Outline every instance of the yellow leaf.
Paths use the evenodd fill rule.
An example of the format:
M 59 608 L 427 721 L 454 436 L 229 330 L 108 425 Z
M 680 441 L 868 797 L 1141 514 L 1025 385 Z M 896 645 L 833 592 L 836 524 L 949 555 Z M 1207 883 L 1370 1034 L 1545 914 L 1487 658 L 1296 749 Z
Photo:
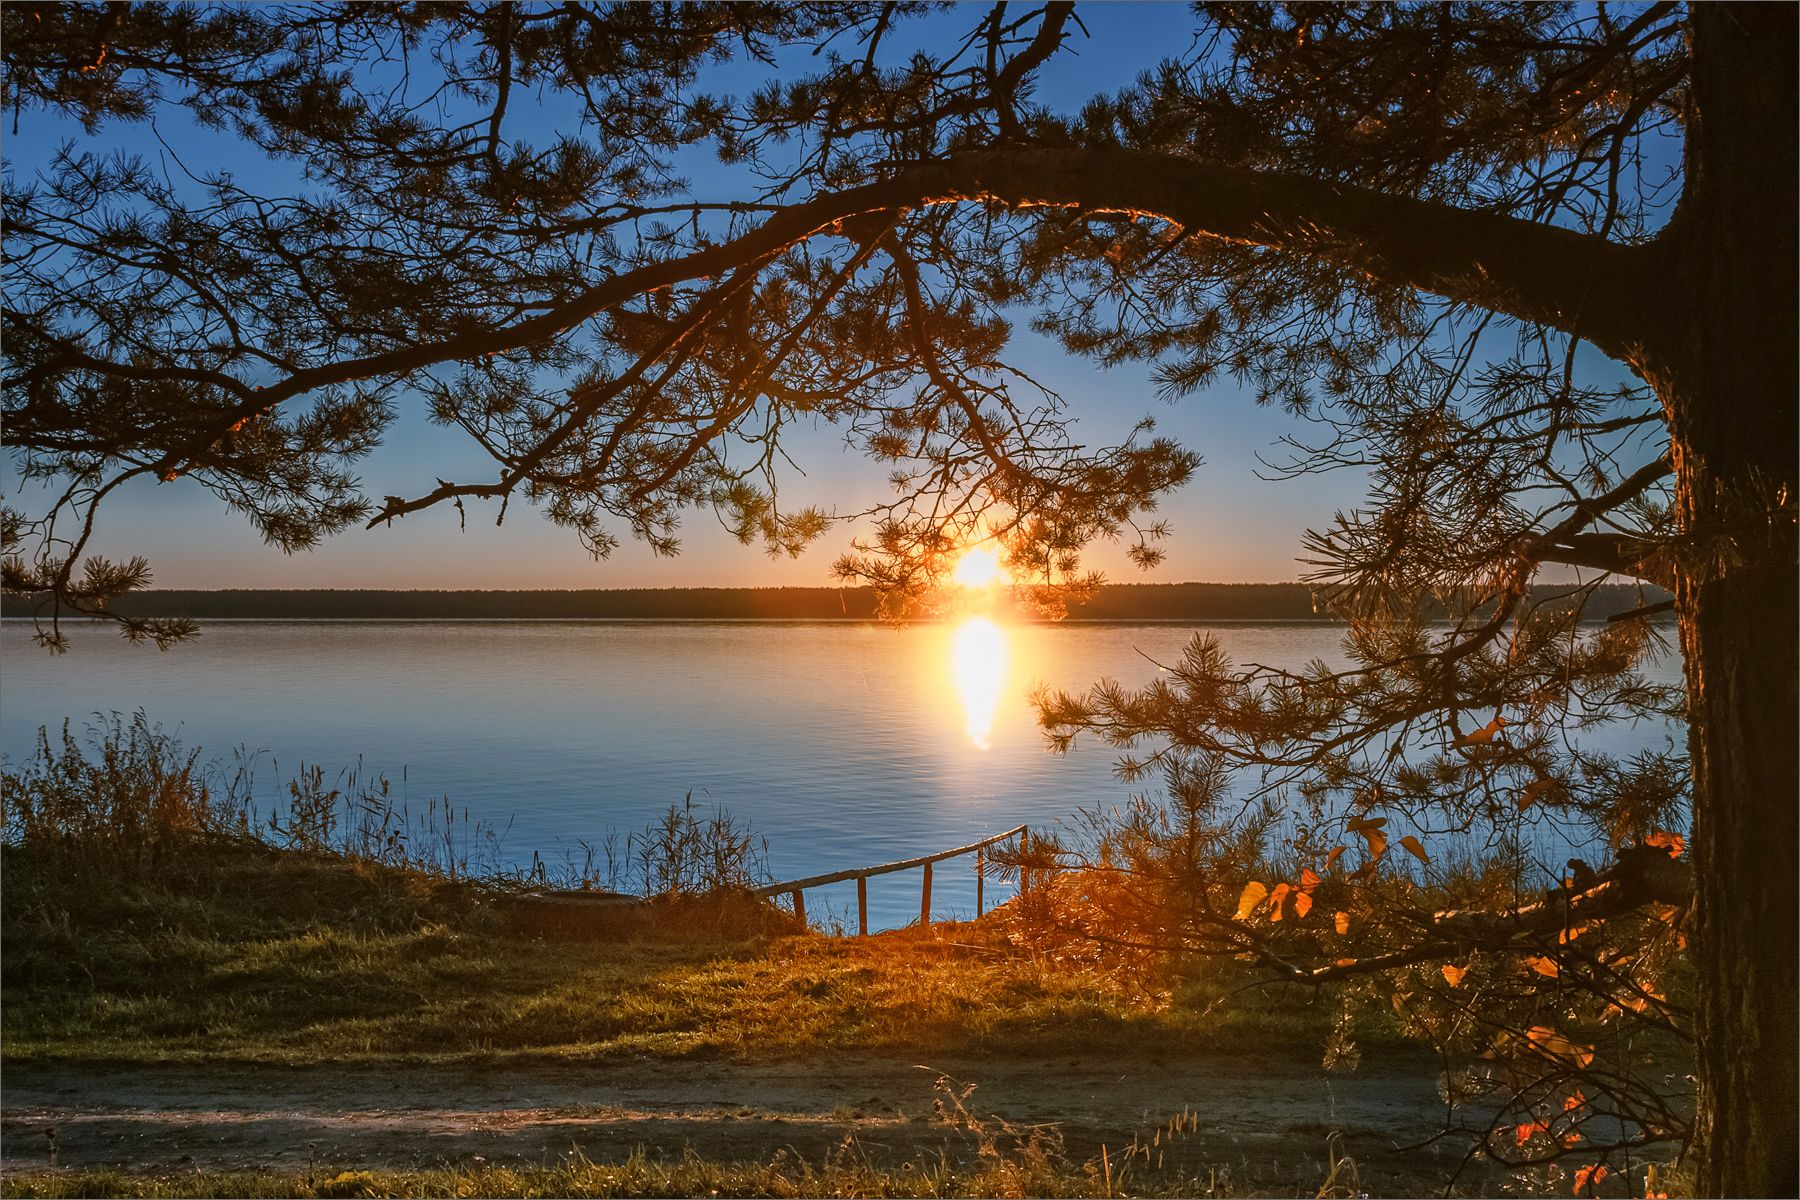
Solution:
M 1405 835 L 1400 840 L 1400 845 L 1424 863 L 1429 864 L 1430 858 L 1417 838 L 1412 835 Z
M 1452 964 L 1446 963 L 1440 968 L 1447 984 L 1453 988 L 1459 987 L 1469 968 L 1463 967 L 1458 967 Z
M 1260 882 L 1252 881 L 1243 890 L 1235 916 L 1239 921 L 1247 918 L 1261 905 L 1269 890 Z
M 1335 912 L 1334 923 L 1336 931 L 1339 935 L 1347 935 L 1350 928 L 1350 918 L 1348 913 L 1343 911 Z

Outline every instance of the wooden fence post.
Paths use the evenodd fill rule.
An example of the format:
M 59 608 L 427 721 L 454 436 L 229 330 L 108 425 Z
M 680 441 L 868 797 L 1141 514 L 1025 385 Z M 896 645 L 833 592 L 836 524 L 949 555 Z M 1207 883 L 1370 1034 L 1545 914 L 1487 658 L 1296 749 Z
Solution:
M 807 921 L 802 890 L 796 889 L 791 893 L 794 913 L 797 920 L 802 928 L 806 927 Z
M 930 925 L 932 876 L 933 872 L 932 863 L 926 863 L 923 868 L 922 896 L 920 924 L 924 926 Z
M 857 876 L 857 890 L 859 925 L 859 936 L 868 936 L 867 876 Z
M 979 920 L 984 914 L 984 851 L 978 848 L 976 856 L 977 892 L 977 916 Z

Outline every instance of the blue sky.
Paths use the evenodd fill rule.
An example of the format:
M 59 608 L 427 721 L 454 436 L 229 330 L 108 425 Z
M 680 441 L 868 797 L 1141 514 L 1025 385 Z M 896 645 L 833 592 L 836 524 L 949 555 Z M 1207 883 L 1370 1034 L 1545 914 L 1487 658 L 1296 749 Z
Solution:
M 312 552 L 289 557 L 263 544 L 253 529 L 190 481 L 137 486 L 116 496 L 105 512 L 93 550 L 106 555 L 146 554 L 162 587 L 562 588 L 827 584 L 829 563 L 847 544 L 852 530 L 838 527 L 799 560 L 772 561 L 756 548 L 740 547 L 706 511 L 688 514 L 679 558 L 658 558 L 629 538 L 610 560 L 594 562 L 569 532 L 555 528 L 524 505 L 513 505 L 503 529 L 492 525 L 493 509 L 471 504 L 466 531 L 450 507 L 415 514 L 389 528 L 346 531 Z M 1259 409 L 1228 381 L 1171 405 L 1160 400 L 1142 365 L 1103 371 L 1030 333 L 1020 321 L 1013 360 L 1067 399 L 1078 439 L 1091 444 L 1116 440 L 1144 415 L 1206 460 L 1194 480 L 1164 507 L 1173 528 L 1166 564 L 1147 577 L 1127 565 L 1122 547 L 1098 546 L 1088 560 L 1114 579 L 1268 581 L 1296 579 L 1301 532 L 1360 502 L 1361 480 L 1349 473 L 1280 482 L 1258 478 L 1258 454 L 1280 456 L 1277 438 L 1299 432 L 1298 423 L 1278 410 Z M 1061 110 L 1076 108 L 1096 90 L 1115 90 L 1165 55 L 1182 53 L 1191 43 L 1193 23 L 1185 4 L 1122 3 L 1084 6 L 1079 12 L 1089 32 L 1044 72 L 1037 98 Z M 381 447 L 358 467 L 368 495 L 413 494 L 430 490 L 436 478 L 483 478 L 493 470 L 459 433 L 429 425 L 416 398 L 407 399 Z M 801 429 L 789 451 L 806 474 L 786 488 L 783 504 L 819 503 L 829 511 L 853 512 L 885 496 L 884 470 L 848 452 L 836 431 Z M 40 113 L 26 115 L 7 153 L 21 176 L 60 141 L 79 132 Z M 230 150 L 177 116 L 160 120 L 156 132 L 181 158 L 202 161 Z M 104 141 L 155 150 L 143 126 L 107 129 Z M 931 36 L 935 25 L 960 33 L 976 10 L 965 8 L 932 18 L 918 36 Z M 267 168 L 240 160 L 233 167 L 246 184 Z M 708 194 L 705 167 L 695 172 L 698 193 Z

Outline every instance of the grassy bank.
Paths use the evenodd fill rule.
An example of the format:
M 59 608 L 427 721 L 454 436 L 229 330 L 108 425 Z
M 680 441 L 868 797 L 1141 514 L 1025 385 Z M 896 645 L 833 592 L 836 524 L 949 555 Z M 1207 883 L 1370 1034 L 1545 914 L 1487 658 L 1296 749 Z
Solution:
M 610 1054 L 780 1056 L 842 1050 L 1041 1052 L 1070 1047 L 1256 1048 L 1256 1052 L 1316 1057 L 1334 1012 L 1298 990 L 1256 986 L 1219 966 L 1161 989 L 1145 989 L 1138 980 L 1017 950 L 1007 940 L 1005 915 L 977 925 L 942 924 L 859 939 L 810 934 L 726 936 L 706 914 L 678 913 L 633 932 L 576 939 L 525 935 L 507 905 L 474 885 L 335 855 L 279 850 L 242 840 L 198 840 L 166 849 L 140 872 L 111 872 L 63 854 L 10 847 L 3 850 L 4 1030 L 8 1061 L 244 1061 L 286 1064 L 588 1058 Z
M 1257 1053 L 1317 1055 L 1332 1015 L 1308 992 L 1259 984 L 1228 964 L 1150 986 L 1139 972 L 1108 971 L 1103 960 L 1067 961 L 1015 946 L 1005 911 L 975 925 L 942 924 L 858 939 L 799 932 L 785 915 L 742 892 L 754 839 L 725 820 L 701 821 L 679 808 L 634 853 L 645 890 L 736 895 L 735 903 L 666 899 L 647 922 L 601 929 L 548 927 L 516 902 L 520 879 L 471 877 L 468 861 L 443 856 L 441 830 L 417 828 L 383 805 L 385 790 L 328 788 L 317 771 L 294 781 L 284 811 L 257 815 L 236 782 L 209 783 L 195 756 L 139 720 L 103 729 L 93 747 L 44 739 L 36 762 L 7 774 L 0 890 L 5 1045 L 8 1062 L 252 1062 L 284 1065 L 578 1059 L 618 1054 L 772 1057 L 836 1050 L 1030 1053 L 1072 1047 L 1255 1048 Z
M 1225 1197 L 1312 1194 L 1322 1177 L 1315 1175 L 1301 1192 L 1238 1186 L 1227 1168 L 1199 1174 L 1140 1175 L 1099 1162 L 1076 1166 L 1046 1161 L 1004 1161 L 970 1169 L 944 1162 L 893 1169 L 846 1161 L 811 1165 L 781 1154 L 765 1164 L 720 1164 L 688 1158 L 667 1162 L 639 1155 L 618 1164 L 596 1164 L 579 1159 L 554 1167 L 515 1169 L 492 1167 L 410 1171 L 316 1171 L 299 1174 L 192 1172 L 143 1175 L 108 1171 L 33 1174 L 10 1177 L 0 1184 L 0 1196 L 15 1197 L 759 1197 L 1079 1197 L 1122 1196 Z M 1319 1196 L 1354 1196 L 1358 1177 L 1347 1163 L 1334 1174 L 1326 1170 Z

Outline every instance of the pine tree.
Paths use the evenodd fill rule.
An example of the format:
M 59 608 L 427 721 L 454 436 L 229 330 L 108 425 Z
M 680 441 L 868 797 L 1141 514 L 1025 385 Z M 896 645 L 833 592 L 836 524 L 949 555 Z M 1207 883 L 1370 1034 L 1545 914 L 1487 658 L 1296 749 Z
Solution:
M 177 109 L 291 172 L 293 187 L 267 195 L 220 169 L 93 152 L 78 138 L 5 194 L 6 437 L 25 476 L 58 488 L 49 510 L 8 519 L 5 587 L 79 613 L 148 578 L 142 565 L 83 565 L 96 511 L 137 477 L 199 482 L 288 551 L 356 523 L 389 523 L 428 506 L 526 499 L 604 556 L 622 528 L 669 553 L 684 509 L 718 510 L 745 541 L 793 554 L 829 527 L 826 513 L 779 503 L 780 436 L 794 420 L 826 420 L 893 474 L 873 541 L 837 565 L 903 602 L 927 589 L 949 552 L 977 527 L 994 532 L 1045 599 L 1087 585 L 1079 551 L 1097 537 L 1129 536 L 1141 563 L 1157 561 L 1155 501 L 1190 476 L 1194 456 L 1150 432 L 1096 451 L 1068 435 L 1061 400 L 1007 364 L 1009 321 L 1021 310 L 1080 355 L 1153 361 L 1171 393 L 1230 376 L 1303 417 L 1292 469 L 1368 466 L 1370 502 L 1312 537 L 1317 584 L 1352 625 L 1362 676 L 1246 677 L 1208 659 L 1166 710 L 1120 710 L 1206 753 L 1270 757 L 1326 790 L 1354 783 L 1347 753 L 1390 731 L 1437 738 L 1465 778 L 1482 732 L 1508 749 L 1479 796 L 1512 786 L 1529 742 L 1500 731 L 1578 717 L 1580 680 L 1605 681 L 1604 704 L 1660 705 L 1630 682 L 1642 632 L 1557 640 L 1570 618 L 1536 612 L 1530 583 L 1569 564 L 1669 589 L 1685 664 L 1691 788 L 1701 1187 L 1711 1194 L 1791 1194 L 1795 1188 L 1796 1064 L 1795 15 L 1790 5 L 1201 5 L 1194 48 L 1072 114 L 1033 103 L 1036 74 L 1083 33 L 1069 4 L 932 15 L 916 5 L 209 6 L 13 4 L 0 11 L 14 148 L 53 114 L 97 132 Z M 371 501 L 350 474 L 410 391 L 489 454 L 494 474 Z M 1669 768 L 1584 775 L 1543 757 L 1547 788 L 1628 809 L 1621 843 L 1651 834 L 1625 800 Z M 680 175 L 703 152 L 732 165 L 740 193 L 703 198 Z M 1584 382 L 1583 345 L 1627 365 L 1641 384 L 1601 389 Z M 770 82 L 741 99 L 717 93 L 710 70 L 761 63 Z M 1459 615 L 1446 638 L 1417 619 L 1429 598 Z M 1105 704 L 1051 711 L 1069 730 L 1105 717 Z M 188 630 L 126 625 L 171 641 Z

